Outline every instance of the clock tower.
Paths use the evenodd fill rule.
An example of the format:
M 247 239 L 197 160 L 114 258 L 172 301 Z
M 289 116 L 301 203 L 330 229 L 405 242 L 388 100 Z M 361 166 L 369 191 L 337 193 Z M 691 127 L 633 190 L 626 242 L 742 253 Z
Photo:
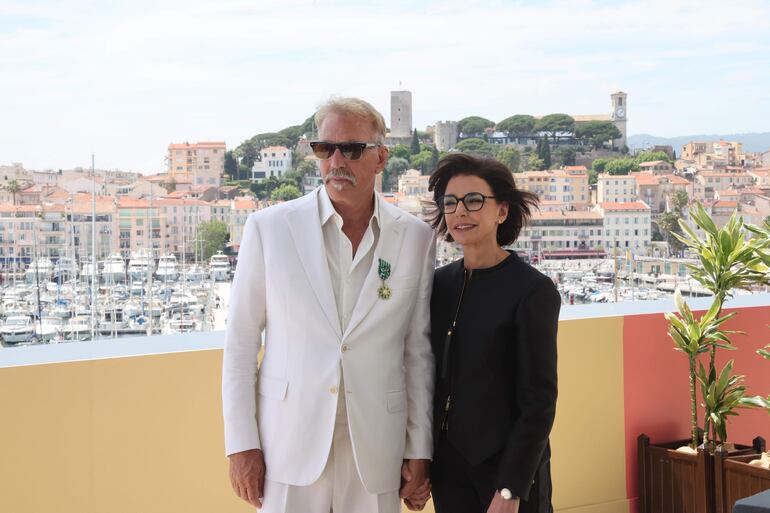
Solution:
M 627 145 L 627 94 L 619 91 L 611 95 L 611 109 L 610 118 L 613 123 L 621 133 L 621 137 L 613 141 L 615 148 L 620 149 Z

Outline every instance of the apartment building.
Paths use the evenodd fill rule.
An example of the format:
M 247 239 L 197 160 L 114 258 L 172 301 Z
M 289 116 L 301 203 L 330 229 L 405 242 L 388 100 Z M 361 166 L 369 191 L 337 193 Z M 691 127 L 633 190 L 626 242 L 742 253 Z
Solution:
M 159 206 L 161 215 L 165 221 L 165 228 L 167 235 L 166 251 L 173 253 L 179 258 L 189 262 L 195 259 L 196 249 L 199 245 L 197 230 L 200 223 L 211 221 L 211 204 L 197 199 L 165 197 L 153 202 Z
M 428 185 L 430 176 L 422 175 L 420 171 L 413 169 L 409 169 L 399 176 L 398 181 L 398 191 L 399 195 L 417 197 L 429 194 Z
M 125 197 L 118 199 L 118 245 L 121 256 L 128 260 L 133 252 L 143 249 L 151 249 L 153 257 L 157 258 L 168 250 L 167 231 L 167 219 L 159 200 L 137 199 Z
M 578 168 L 548 171 L 533 171 L 518 173 L 514 176 L 516 184 L 520 188 L 537 194 L 541 200 L 556 201 L 565 203 L 569 209 L 586 210 L 590 203 L 590 196 L 588 182 L 588 175 L 580 165 Z
M 750 174 L 746 172 L 736 173 L 730 172 L 700 171 L 695 177 L 698 182 L 704 186 L 706 200 L 710 201 L 714 199 L 714 192 L 734 188 L 748 187 L 753 185 L 755 178 Z
M 601 203 L 597 205 L 597 211 L 601 212 L 604 223 L 604 248 L 615 248 L 630 249 L 633 253 L 645 250 L 651 241 L 651 209 L 645 202 L 640 201 L 625 203 Z
M 675 172 L 674 166 L 669 163 L 665 161 L 651 161 L 649 162 L 644 162 L 639 165 L 641 171 L 650 173 L 655 174 L 671 174 Z
M 628 175 L 635 179 L 637 184 L 637 191 L 638 199 L 649 205 L 652 213 L 661 213 L 666 211 L 674 194 L 678 191 L 682 191 L 688 194 L 689 199 L 693 197 L 691 182 L 682 177 L 673 174 L 665 175 L 656 175 L 649 172 L 633 172 Z
M 602 203 L 623 203 L 637 201 L 638 197 L 637 188 L 637 182 L 634 176 L 624 175 L 618 175 L 600 174 L 597 178 L 597 202 Z
M 292 169 L 292 151 L 286 147 L 280 146 L 270 146 L 260 150 L 260 160 L 255 161 L 252 168 L 252 181 L 262 181 L 271 177 L 281 178 L 285 174 Z
M 169 144 L 167 158 L 169 179 L 177 183 L 181 180 L 189 180 L 192 185 L 203 185 L 218 186 L 222 185 L 222 178 L 224 174 L 224 162 L 226 150 L 225 142 L 200 142 L 193 144 L 187 142 L 179 144 Z
M 589 210 L 579 211 L 563 210 L 565 211 L 534 211 L 529 223 L 522 231 L 519 237 L 512 247 L 516 250 L 535 255 L 541 252 L 584 253 L 600 251 L 604 244 L 604 223 L 601 212 Z

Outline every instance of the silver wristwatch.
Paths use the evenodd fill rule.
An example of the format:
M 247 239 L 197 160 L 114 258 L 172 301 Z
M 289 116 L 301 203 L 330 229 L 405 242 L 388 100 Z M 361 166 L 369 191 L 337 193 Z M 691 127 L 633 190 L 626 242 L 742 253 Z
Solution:
M 502 488 L 499 492 L 501 496 L 504 500 L 512 500 L 516 498 L 511 491 L 507 488 Z

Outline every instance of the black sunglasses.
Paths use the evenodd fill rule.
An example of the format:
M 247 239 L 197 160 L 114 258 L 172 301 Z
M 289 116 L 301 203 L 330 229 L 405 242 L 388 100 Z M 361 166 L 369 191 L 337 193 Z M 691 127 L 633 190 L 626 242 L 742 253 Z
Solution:
M 454 195 L 445 195 L 438 198 L 437 205 L 440 211 L 444 214 L 450 214 L 456 212 L 459 203 L 462 202 L 466 210 L 470 212 L 478 211 L 482 209 L 486 199 L 495 199 L 495 196 L 487 196 L 481 193 L 475 192 L 471 192 L 462 197 L 458 197 Z
M 325 160 L 330 158 L 338 148 L 343 157 L 348 160 L 359 160 L 366 149 L 380 146 L 380 144 L 357 142 L 334 143 L 322 141 L 314 141 L 309 143 L 315 156 L 321 160 Z

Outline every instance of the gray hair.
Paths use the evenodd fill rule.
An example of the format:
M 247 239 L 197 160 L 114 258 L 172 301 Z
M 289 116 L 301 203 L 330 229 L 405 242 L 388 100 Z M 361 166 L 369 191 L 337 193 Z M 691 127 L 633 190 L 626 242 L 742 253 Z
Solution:
M 343 115 L 358 117 L 370 122 L 372 128 L 376 138 L 376 142 L 383 145 L 385 141 L 386 128 L 383 116 L 369 103 L 359 98 L 347 97 L 332 97 L 319 107 L 314 117 L 316 129 L 319 130 L 324 120 L 329 113 L 335 113 Z

